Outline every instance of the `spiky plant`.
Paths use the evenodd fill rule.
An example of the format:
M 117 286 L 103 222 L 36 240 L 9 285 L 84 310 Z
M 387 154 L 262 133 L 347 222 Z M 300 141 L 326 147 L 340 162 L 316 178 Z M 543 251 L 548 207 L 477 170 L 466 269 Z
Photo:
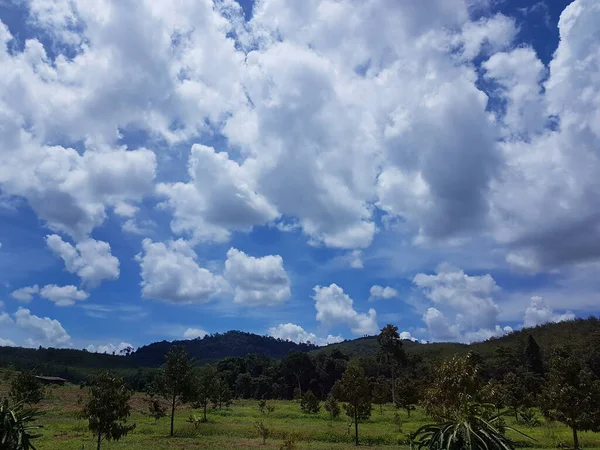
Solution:
M 421 450 L 515 450 L 515 443 L 505 435 L 505 430 L 510 430 L 529 438 L 526 434 L 504 424 L 503 417 L 506 413 L 492 414 L 493 405 L 484 405 L 476 403 L 469 403 L 462 412 L 442 421 L 441 423 L 429 424 L 420 428 L 412 435 L 411 446 Z
M 3 399 L 0 405 L 0 450 L 35 450 L 32 440 L 41 436 L 33 432 L 43 427 L 40 425 L 32 425 L 31 423 L 38 419 L 41 414 L 39 411 L 33 408 L 25 408 L 22 402 L 16 404 L 12 406 L 9 405 L 8 399 Z

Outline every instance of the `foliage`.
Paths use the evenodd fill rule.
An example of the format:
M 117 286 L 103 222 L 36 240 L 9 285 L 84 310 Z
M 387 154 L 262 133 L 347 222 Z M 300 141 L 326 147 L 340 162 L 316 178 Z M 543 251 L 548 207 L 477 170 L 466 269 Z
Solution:
M 191 395 L 193 399 L 193 408 L 203 408 L 203 422 L 207 422 L 207 409 L 211 399 L 214 396 L 218 379 L 216 368 L 211 365 L 204 366 L 194 373 L 193 392 Z
M 527 339 L 527 344 L 525 350 L 525 357 L 527 370 L 535 374 L 540 377 L 544 377 L 544 367 L 541 349 L 534 337 L 530 334 Z
M 262 444 L 265 445 L 267 439 L 270 435 L 270 429 L 265 425 L 264 420 L 260 420 L 256 422 L 255 423 L 255 428 L 260 438 L 262 438 Z
M 523 407 L 519 412 L 519 414 L 522 419 L 524 424 L 529 427 L 533 428 L 541 425 L 541 423 L 533 409 L 527 407 Z
M 33 425 L 30 423 L 37 420 L 41 414 L 38 410 L 30 408 L 24 408 L 24 402 L 18 403 L 11 407 L 9 405 L 8 399 L 2 399 L 0 406 L 0 449 L 7 450 L 36 450 L 31 440 L 41 437 L 41 434 L 36 434 L 32 432 L 43 427 L 40 425 Z
M 279 450 L 296 450 L 297 448 L 297 441 L 298 439 L 296 434 L 294 433 L 287 433 L 284 437 L 284 439 L 280 447 L 279 446 Z
M 41 383 L 31 371 L 21 371 L 11 382 L 11 387 L 9 395 L 13 401 L 13 402 L 18 403 L 22 402 L 31 405 L 39 403 L 43 398 L 44 391 Z
M 400 432 L 402 432 L 402 427 L 403 423 L 402 419 L 400 415 L 396 410 L 394 413 L 394 415 L 392 421 L 393 424 L 397 427 L 397 431 Z
M 414 409 L 419 400 L 419 389 L 417 381 L 407 376 L 398 379 L 396 386 L 395 404 L 397 408 L 402 408 L 407 412 L 408 418 Z
M 372 391 L 373 395 L 373 403 L 379 405 L 380 409 L 380 413 L 383 413 L 383 405 L 389 402 L 391 395 L 390 396 L 391 383 L 388 379 L 383 376 L 379 376 L 373 383 L 373 387 Z
M 504 434 L 505 429 L 509 429 L 518 433 L 523 434 L 516 430 L 501 424 L 501 415 L 494 415 L 490 417 L 486 406 L 472 402 L 458 414 L 453 415 L 452 419 L 441 423 L 429 424 L 418 429 L 412 436 L 413 442 L 417 449 L 440 450 L 511 450 L 515 448 L 515 443 Z
M 389 387 L 391 391 L 392 400 L 395 404 L 395 380 L 397 368 L 405 361 L 405 355 L 402 342 L 398 333 L 398 327 L 390 324 L 387 324 L 381 331 L 377 337 L 377 341 L 379 348 L 379 356 L 381 361 L 389 365 L 391 377 L 391 383 Z
M 122 378 L 117 377 L 109 372 L 105 372 L 92 379 L 88 388 L 88 398 L 82 409 L 82 417 L 87 418 L 89 428 L 97 438 L 97 449 L 99 450 L 103 439 L 117 441 L 126 435 L 130 431 L 135 428 L 135 424 L 127 425 L 125 423 L 130 415 L 130 406 L 129 402 L 133 393 L 126 388 Z
M 369 383 L 362 368 L 355 365 L 350 365 L 334 389 L 334 393 L 343 401 L 345 401 L 344 407 L 346 414 L 353 422 L 355 426 L 355 444 L 359 445 L 358 430 L 358 423 L 367 419 L 371 416 L 371 395 Z
M 328 413 L 331 419 L 331 423 L 338 418 L 341 412 L 341 409 L 338 401 L 332 393 L 327 396 L 324 407 Z
M 542 412 L 547 418 L 560 421 L 572 429 L 574 448 L 579 449 L 578 432 L 587 430 L 600 431 L 600 380 L 580 359 L 576 358 L 567 350 L 563 348 L 558 348 L 553 353 L 548 374 L 547 382 L 542 392 L 541 401 Z
M 223 406 L 229 407 L 232 401 L 232 396 L 231 391 L 227 383 L 223 379 L 219 378 L 220 379 L 216 380 L 211 399 L 215 407 L 219 407 L 217 408 L 221 410 Z
M 445 421 L 456 418 L 465 408 L 470 403 L 475 402 L 479 399 L 483 382 L 481 376 L 481 361 L 477 354 L 470 353 L 465 356 L 456 356 L 444 362 L 435 369 L 433 383 L 426 391 L 424 404 L 426 412 L 434 419 L 440 421 Z
M 320 409 L 319 400 L 310 389 L 302 397 L 300 405 L 301 411 L 307 414 L 317 414 Z
M 509 372 L 501 382 L 500 389 L 503 405 L 512 409 L 516 422 L 519 423 L 519 417 L 518 412 L 521 407 L 531 406 L 532 403 L 531 392 L 524 383 L 524 377 L 518 375 L 513 372 Z
M 166 356 L 166 363 L 160 370 L 155 378 L 151 391 L 153 393 L 161 396 L 170 402 L 171 410 L 170 435 L 173 436 L 174 432 L 174 422 L 175 410 L 178 403 L 188 401 L 193 394 L 193 362 L 189 357 L 186 351 L 183 347 L 173 346 Z
M 191 424 L 197 429 L 200 425 L 202 423 L 206 422 L 206 420 L 202 418 L 204 417 L 202 416 L 197 414 L 191 413 L 188 417 L 187 422 Z
M 268 403 L 266 399 L 261 399 L 258 404 L 258 408 L 261 414 L 269 414 L 273 412 L 275 408 L 270 404 Z

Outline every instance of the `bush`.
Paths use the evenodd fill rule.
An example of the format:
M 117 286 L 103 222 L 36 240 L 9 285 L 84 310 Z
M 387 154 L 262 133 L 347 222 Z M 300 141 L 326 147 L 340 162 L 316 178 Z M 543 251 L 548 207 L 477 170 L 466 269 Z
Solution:
M 43 387 L 40 381 L 29 371 L 22 371 L 11 381 L 10 398 L 16 403 L 20 403 L 20 402 L 31 405 L 39 403 L 43 398 Z
M 534 410 L 529 408 L 523 407 L 520 411 L 520 415 L 522 419 L 524 424 L 529 427 L 537 427 L 541 425 L 540 421 L 537 417 Z
M 302 397 L 300 405 L 303 413 L 310 414 L 317 414 L 320 409 L 319 401 L 317 397 L 313 393 L 313 392 L 309 390 Z
M 255 422 L 255 429 L 256 429 L 258 433 L 260 438 L 262 438 L 262 444 L 265 445 L 266 443 L 266 439 L 269 437 L 270 433 L 270 429 L 266 427 L 263 420 L 262 420 Z
M 338 400 L 330 393 L 327 397 L 325 403 L 325 410 L 330 414 L 331 423 L 338 418 L 341 412 L 341 408 L 340 408 Z
M 258 407 L 261 414 L 268 414 L 272 413 L 275 409 L 273 406 L 268 403 L 265 399 L 260 399 L 259 402 Z
M 293 433 L 288 433 L 284 438 L 283 442 L 279 448 L 279 450 L 296 450 L 297 448 L 296 441 L 297 443 L 297 436 Z

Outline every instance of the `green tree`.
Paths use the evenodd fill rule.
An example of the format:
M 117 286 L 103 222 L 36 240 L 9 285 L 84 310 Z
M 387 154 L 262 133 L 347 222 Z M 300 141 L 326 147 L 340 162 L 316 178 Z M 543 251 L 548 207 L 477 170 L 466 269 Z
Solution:
M 389 365 L 391 374 L 391 390 L 392 402 L 395 403 L 396 372 L 398 368 L 405 360 L 405 354 L 402 345 L 402 341 L 398 333 L 398 328 L 388 323 L 381 331 L 377 338 L 380 359 L 385 363 Z
M 147 399 L 148 405 L 148 409 L 149 415 L 157 421 L 162 418 L 167 416 L 166 407 L 160 400 L 160 399 L 155 396 L 151 396 Z
M 130 431 L 135 428 L 135 424 L 127 425 L 124 423 L 130 415 L 130 401 L 132 393 L 125 385 L 123 379 L 116 376 L 109 372 L 105 372 L 98 376 L 91 379 L 88 390 L 88 398 L 82 410 L 82 417 L 88 418 L 89 428 L 97 437 L 97 450 L 101 449 L 101 442 L 103 439 L 116 441 L 123 437 Z
M 40 425 L 32 425 L 31 422 L 35 422 L 41 414 L 38 410 L 30 408 L 24 408 L 23 401 L 11 407 L 7 399 L 3 399 L 0 403 L 0 449 L 11 450 L 35 450 L 32 440 L 42 436 L 40 434 L 36 434 L 32 432 L 43 427 Z
M 547 382 L 542 392 L 541 399 L 542 412 L 545 417 L 562 422 L 572 430 L 574 448 L 579 449 L 578 431 L 600 431 L 600 381 L 588 367 L 564 348 L 559 348 L 554 351 L 551 359 L 549 371 L 547 375 Z
M 347 416 L 351 418 L 355 427 L 355 445 L 359 446 L 358 426 L 359 422 L 367 419 L 371 416 L 372 400 L 369 383 L 364 371 L 361 367 L 354 365 L 350 365 L 334 388 L 335 395 L 339 396 L 339 399 L 345 402 L 344 407 Z
M 31 405 L 39 403 L 43 398 L 43 387 L 40 381 L 34 375 L 31 371 L 21 371 L 12 381 L 9 396 L 16 403 L 22 402 Z
M 528 337 L 527 343 L 525 349 L 525 356 L 526 366 L 529 371 L 535 374 L 540 377 L 544 377 L 544 367 L 543 360 L 540 347 L 539 346 L 531 334 Z
M 174 417 L 177 404 L 188 401 L 193 393 L 193 363 L 184 347 L 178 346 L 173 346 L 166 355 L 166 362 L 157 373 L 151 391 L 166 399 L 169 403 L 171 408 L 170 415 L 170 436 L 174 435 Z
M 333 424 L 333 421 L 339 417 L 341 411 L 338 400 L 336 398 L 331 392 L 327 397 L 325 401 L 324 407 L 330 416 L 331 424 Z
M 307 414 L 317 414 L 320 409 L 319 400 L 310 389 L 307 392 L 303 394 L 302 398 L 300 403 L 301 411 Z
M 439 421 L 452 419 L 463 413 L 469 404 L 477 402 L 481 396 L 482 383 L 480 356 L 471 352 L 464 356 L 455 356 L 445 361 L 434 370 L 433 382 L 426 391 L 423 402 L 426 411 L 430 416 Z
M 416 381 L 408 376 L 405 376 L 397 379 L 395 407 L 404 409 L 407 413 L 408 417 L 410 418 L 411 411 L 415 409 L 415 405 L 419 402 L 419 387 Z
M 383 405 L 387 403 L 390 399 L 390 387 L 391 383 L 385 376 L 380 376 L 374 380 L 373 385 L 372 394 L 373 392 L 373 403 L 379 405 L 380 413 L 383 414 Z
M 531 393 L 525 384 L 523 376 L 519 376 L 513 372 L 508 372 L 502 381 L 500 389 L 502 397 L 502 404 L 512 410 L 515 420 L 518 424 L 519 420 L 519 416 L 518 413 L 520 408 L 532 405 L 531 404 Z
M 223 379 L 220 378 L 216 381 L 214 390 L 211 399 L 215 406 L 221 410 L 223 406 L 230 406 L 232 399 L 232 395 L 228 385 Z
M 211 399 L 215 393 L 218 381 L 218 375 L 215 367 L 211 365 L 205 365 L 197 373 L 195 377 L 193 399 L 193 406 L 196 408 L 203 408 L 203 422 L 207 422 L 207 409 Z

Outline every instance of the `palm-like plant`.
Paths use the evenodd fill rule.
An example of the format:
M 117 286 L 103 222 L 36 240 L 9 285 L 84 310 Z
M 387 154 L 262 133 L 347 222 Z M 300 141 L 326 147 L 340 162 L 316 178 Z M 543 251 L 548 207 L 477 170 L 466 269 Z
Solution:
M 494 409 L 493 405 L 470 403 L 458 414 L 451 418 L 445 419 L 440 423 L 426 425 L 420 428 L 412 435 L 411 446 L 421 450 L 425 449 L 430 450 L 514 450 L 516 444 L 505 435 L 505 430 L 511 430 L 529 438 L 528 436 L 515 429 L 504 424 L 503 417 L 507 413 L 494 414 L 490 412 Z
M 25 408 L 22 402 L 16 404 L 10 407 L 7 398 L 0 403 L 0 450 L 35 450 L 32 440 L 41 436 L 33 431 L 43 427 L 39 425 L 30 424 L 38 419 L 41 414 L 37 409 L 29 408 Z

